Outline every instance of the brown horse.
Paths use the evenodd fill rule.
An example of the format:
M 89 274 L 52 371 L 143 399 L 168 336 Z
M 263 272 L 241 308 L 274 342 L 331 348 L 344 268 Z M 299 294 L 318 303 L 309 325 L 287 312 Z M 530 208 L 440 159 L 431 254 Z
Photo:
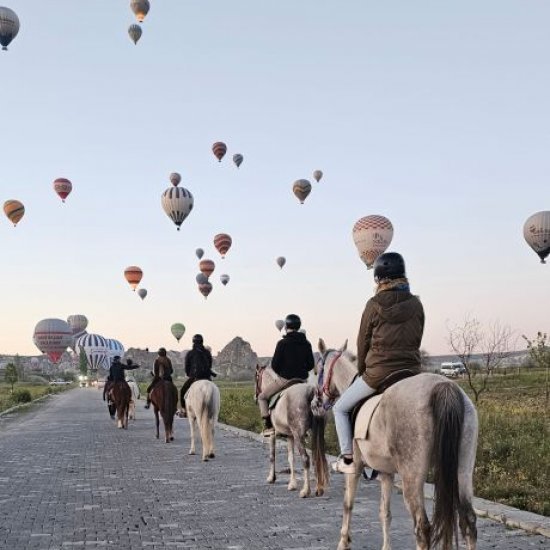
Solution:
M 159 439 L 159 411 L 163 418 L 165 433 L 165 442 L 168 443 L 174 440 L 173 431 L 173 422 L 175 413 L 177 409 L 177 389 L 173 382 L 165 380 L 160 380 L 154 387 L 150 394 L 150 398 L 154 408 L 156 427 L 156 438 Z
M 128 425 L 128 420 L 129 406 L 131 398 L 131 390 L 127 382 L 123 380 L 118 382 L 112 383 L 111 389 L 109 390 L 111 398 L 116 409 L 117 419 L 117 427 L 127 429 Z

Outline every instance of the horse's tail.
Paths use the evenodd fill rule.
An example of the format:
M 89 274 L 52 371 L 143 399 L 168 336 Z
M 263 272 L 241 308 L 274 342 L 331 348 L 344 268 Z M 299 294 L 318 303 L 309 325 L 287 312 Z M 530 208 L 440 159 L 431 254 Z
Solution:
M 214 445 L 213 439 L 214 435 L 215 424 L 217 420 L 219 412 L 219 394 L 215 385 L 212 383 L 204 392 L 199 414 L 198 415 L 198 420 L 200 428 L 203 445 L 203 453 L 205 448 L 207 454 L 213 451 Z
M 173 419 L 177 404 L 174 398 L 173 384 L 165 381 L 163 381 L 164 386 L 163 413 L 163 418 L 167 428 L 172 429 L 173 423 Z
M 431 453 L 431 463 L 433 467 L 434 485 L 434 509 L 432 525 L 432 545 L 442 544 L 443 548 L 451 548 L 459 504 L 459 488 L 458 477 L 459 455 L 465 412 L 465 406 L 461 389 L 453 382 L 441 382 L 432 389 L 429 403 L 432 413 L 434 425 L 433 443 Z
M 314 391 L 311 403 L 311 410 L 313 414 L 312 419 L 312 453 L 317 481 L 317 496 L 323 495 L 325 489 L 329 483 L 329 470 L 326 455 L 325 433 L 326 419 L 326 413 L 318 397 L 316 391 Z

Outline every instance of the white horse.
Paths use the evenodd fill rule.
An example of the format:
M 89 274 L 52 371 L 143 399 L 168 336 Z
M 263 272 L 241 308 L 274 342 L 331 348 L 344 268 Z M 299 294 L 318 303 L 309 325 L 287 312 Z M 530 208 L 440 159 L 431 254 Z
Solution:
M 133 378 L 128 378 L 127 381 L 130 387 L 131 391 L 131 395 L 132 395 L 129 407 L 129 419 L 134 420 L 136 419 L 136 404 L 140 397 L 140 392 L 139 387 Z
M 413 518 L 417 550 L 427 550 L 441 543 L 444 550 L 450 550 L 458 518 L 461 532 L 466 541 L 468 550 L 475 550 L 477 540 L 476 517 L 472 506 L 473 490 L 472 481 L 477 445 L 478 423 L 476 410 L 471 401 L 456 383 L 437 374 L 423 373 L 396 382 L 380 396 L 371 397 L 361 408 L 355 424 L 353 458 L 356 474 L 346 474 L 343 520 L 338 550 L 351 549 L 350 528 L 351 514 L 361 471 L 366 464 L 378 471 L 381 485 L 380 517 L 383 533 L 383 550 L 391 550 L 389 530 L 391 520 L 390 503 L 394 474 L 399 474 L 402 479 L 404 500 Z M 356 358 L 345 351 L 347 343 L 338 350 L 327 350 L 324 341 L 319 340 L 319 386 L 325 404 L 328 408 L 349 386 L 357 374 Z M 427 517 L 424 504 L 424 486 L 430 467 L 433 471 L 435 496 L 434 510 L 431 527 Z
M 215 457 L 214 435 L 216 422 L 217 424 L 220 408 L 220 393 L 218 387 L 212 382 L 208 380 L 197 380 L 192 384 L 185 397 L 186 409 L 190 427 L 191 445 L 189 454 L 195 454 L 195 423 L 197 423 L 200 431 L 202 446 L 202 460 L 206 461 Z

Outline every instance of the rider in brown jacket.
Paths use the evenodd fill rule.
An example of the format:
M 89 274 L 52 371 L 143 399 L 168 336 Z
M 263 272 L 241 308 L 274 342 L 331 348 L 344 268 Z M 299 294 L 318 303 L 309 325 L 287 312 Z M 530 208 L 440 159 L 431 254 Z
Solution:
M 341 453 L 340 458 L 333 465 L 333 470 L 345 473 L 354 473 L 352 446 L 352 429 L 349 415 L 358 402 L 376 392 L 382 380 L 394 371 L 406 369 L 419 372 L 421 367 L 420 348 L 424 325 L 424 311 L 419 298 L 411 294 L 408 281 L 405 274 L 405 262 L 399 253 L 384 253 L 376 260 L 374 266 L 374 277 L 377 284 L 376 294 L 367 302 L 361 321 L 357 342 L 358 356 L 357 363 L 359 376 L 337 401 L 333 409 Z
M 147 409 L 149 408 L 151 403 L 150 394 L 153 389 L 160 380 L 172 381 L 173 368 L 171 361 L 167 356 L 166 348 L 161 347 L 158 351 L 158 356 L 154 362 L 153 379 L 147 390 L 147 399 L 145 407 Z

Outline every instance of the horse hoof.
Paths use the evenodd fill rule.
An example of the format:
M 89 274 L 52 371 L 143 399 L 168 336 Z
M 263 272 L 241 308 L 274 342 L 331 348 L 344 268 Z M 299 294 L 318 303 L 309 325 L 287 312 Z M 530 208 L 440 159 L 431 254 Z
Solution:
M 160 439 L 159 438 L 158 434 L 156 437 L 155 435 L 156 439 Z
M 207 458 L 206 456 L 202 458 L 203 463 L 204 462 L 207 462 L 208 460 L 208 456 Z
M 215 454 L 214 453 L 210 453 L 208 456 L 209 459 L 213 459 L 215 458 Z
M 266 481 L 267 481 L 268 484 L 274 484 L 276 479 L 275 477 L 271 478 L 268 477 Z
M 315 496 L 319 497 L 324 495 L 324 491 L 325 490 L 317 489 L 315 493 Z
M 306 498 L 310 496 L 310 491 L 301 491 L 299 495 L 301 499 L 302 498 Z
M 173 441 L 174 439 L 174 438 L 172 435 L 170 438 L 170 441 Z
M 191 455 L 195 455 L 196 454 L 195 451 L 189 451 L 189 453 L 187 454 Z
M 287 486 L 287 490 L 290 491 L 295 491 L 297 488 L 298 487 L 294 484 L 290 484 Z

